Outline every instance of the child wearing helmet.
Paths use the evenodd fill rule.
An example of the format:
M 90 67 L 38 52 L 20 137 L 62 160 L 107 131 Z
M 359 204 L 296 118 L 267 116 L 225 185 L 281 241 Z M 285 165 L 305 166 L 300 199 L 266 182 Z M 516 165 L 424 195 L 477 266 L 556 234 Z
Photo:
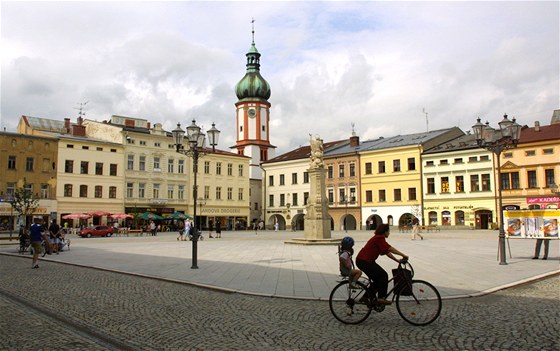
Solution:
M 354 268 L 353 262 L 352 260 L 354 241 L 352 237 L 347 236 L 343 238 L 340 245 L 339 256 L 340 271 L 342 276 L 348 276 L 350 280 L 350 284 L 356 281 L 361 277 L 362 271 L 358 269 Z

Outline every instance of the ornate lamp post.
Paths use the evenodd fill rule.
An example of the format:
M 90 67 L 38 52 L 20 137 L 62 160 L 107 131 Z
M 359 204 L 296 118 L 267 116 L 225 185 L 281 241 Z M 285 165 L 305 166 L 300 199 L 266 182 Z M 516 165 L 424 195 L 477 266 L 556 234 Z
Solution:
M 482 124 L 480 118 L 477 119 L 477 123 L 472 126 L 477 143 L 481 147 L 493 153 L 497 156 L 498 185 L 499 221 L 499 244 L 498 248 L 500 261 L 499 265 L 506 265 L 504 219 L 502 205 L 502 194 L 501 173 L 500 156 L 503 151 L 517 146 L 521 132 L 521 126 L 515 122 L 515 118 L 509 120 L 507 114 L 503 116 L 503 120 L 499 122 L 500 129 L 494 129 L 489 126 L 489 122 Z
M 193 191 L 193 198 L 194 202 L 193 211 L 193 231 L 192 240 L 193 244 L 192 249 L 192 264 L 191 269 L 198 269 L 197 262 L 197 244 L 200 234 L 197 223 L 196 211 L 197 207 L 197 183 L 198 161 L 199 157 L 208 153 L 208 151 L 204 150 L 205 144 L 205 136 L 193 118 L 192 123 L 188 128 L 186 132 L 187 136 L 188 148 L 184 148 L 183 142 L 185 135 L 185 131 L 180 128 L 180 123 L 177 124 L 177 128 L 172 131 L 177 152 L 193 158 L 193 172 L 194 176 Z M 208 135 L 209 143 L 212 147 L 212 152 L 215 152 L 215 147 L 218 143 L 220 131 L 215 128 L 214 122 L 211 129 L 207 131 Z

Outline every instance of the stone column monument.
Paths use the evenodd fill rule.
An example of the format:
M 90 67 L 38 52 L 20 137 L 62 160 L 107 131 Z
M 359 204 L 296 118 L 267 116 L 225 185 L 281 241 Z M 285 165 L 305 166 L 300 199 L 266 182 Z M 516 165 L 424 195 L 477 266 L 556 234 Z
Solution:
M 323 161 L 323 142 L 318 135 L 314 138 L 310 135 L 311 154 L 310 155 L 310 166 L 308 170 L 310 185 L 310 192 L 306 209 L 305 221 L 304 240 L 315 240 L 330 239 L 331 235 L 330 224 L 331 224 L 326 196 L 326 188 L 325 184 L 326 170 Z

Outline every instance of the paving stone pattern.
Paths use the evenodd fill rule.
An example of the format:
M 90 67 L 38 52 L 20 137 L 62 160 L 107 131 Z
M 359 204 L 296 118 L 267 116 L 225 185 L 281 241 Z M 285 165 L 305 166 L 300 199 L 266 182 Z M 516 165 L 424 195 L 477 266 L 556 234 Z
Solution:
M 483 350 L 560 350 L 560 280 L 558 276 L 481 297 L 445 300 L 441 316 L 437 321 L 427 327 L 414 327 L 402 320 L 393 305 L 382 313 L 374 313 L 362 324 L 355 326 L 342 325 L 332 316 L 326 301 L 273 298 L 221 292 L 183 284 L 45 261 L 41 262 L 41 269 L 31 270 L 28 258 L 0 255 L 0 350 L 198 350 Z M 103 335 L 114 344 L 95 341 L 98 335 Z M 35 306 L 54 314 L 58 320 L 36 310 Z M 10 297 L 17 296 L 21 303 Z

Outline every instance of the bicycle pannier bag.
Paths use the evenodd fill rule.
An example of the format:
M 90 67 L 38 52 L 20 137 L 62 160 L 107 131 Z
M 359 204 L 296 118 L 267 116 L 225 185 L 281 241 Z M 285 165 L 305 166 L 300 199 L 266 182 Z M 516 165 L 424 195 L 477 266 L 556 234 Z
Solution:
M 394 279 L 395 294 L 396 293 L 404 296 L 408 296 L 412 295 L 411 287 L 412 277 L 412 271 L 405 269 L 393 269 L 392 272 Z

